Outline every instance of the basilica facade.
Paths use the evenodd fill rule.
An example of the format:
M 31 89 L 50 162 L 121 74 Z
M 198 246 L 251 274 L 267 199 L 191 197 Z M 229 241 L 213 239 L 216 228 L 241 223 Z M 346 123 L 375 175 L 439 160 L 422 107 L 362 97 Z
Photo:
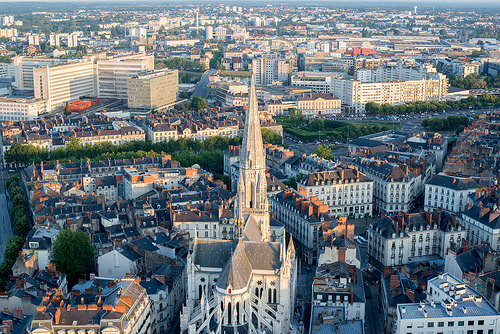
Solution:
M 252 79 L 240 161 L 240 170 L 235 208 L 235 218 L 237 234 L 235 240 L 201 239 L 195 237 L 193 249 L 187 259 L 187 298 L 181 314 L 181 332 L 189 334 L 204 333 L 290 333 L 293 316 L 297 270 L 297 263 L 294 245 L 292 239 L 275 241 L 271 241 L 269 208 L 265 173 L 266 167 L 254 81 Z

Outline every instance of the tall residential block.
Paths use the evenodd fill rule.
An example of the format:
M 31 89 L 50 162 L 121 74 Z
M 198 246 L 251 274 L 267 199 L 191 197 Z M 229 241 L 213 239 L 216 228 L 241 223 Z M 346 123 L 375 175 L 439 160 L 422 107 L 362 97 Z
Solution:
M 292 71 L 292 65 L 291 60 L 285 59 L 277 59 L 270 57 L 263 57 L 252 60 L 252 67 L 253 73 L 255 80 L 255 84 L 258 86 L 266 86 L 286 84 L 288 83 L 290 74 Z
M 176 101 L 176 97 L 178 90 L 178 70 L 161 70 L 157 71 L 149 71 L 143 72 L 128 78 L 127 84 L 128 94 L 128 107 L 138 109 L 163 109 L 171 105 Z

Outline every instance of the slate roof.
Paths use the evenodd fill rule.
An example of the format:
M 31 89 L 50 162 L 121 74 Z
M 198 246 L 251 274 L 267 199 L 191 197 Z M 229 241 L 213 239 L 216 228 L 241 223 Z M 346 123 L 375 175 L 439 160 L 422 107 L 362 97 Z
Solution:
M 470 218 L 491 229 L 500 229 L 500 218 L 499 212 L 489 212 L 481 216 L 481 206 L 475 205 L 469 209 L 462 212 L 462 215 Z
M 480 187 L 488 187 L 491 182 L 486 178 L 467 177 L 467 178 L 456 176 L 443 174 L 441 173 L 429 180 L 426 184 L 444 187 L 455 190 L 469 190 L 476 189 Z
M 239 242 L 236 249 L 232 255 L 230 261 L 228 261 L 221 274 L 217 282 L 217 286 L 225 290 L 229 288 L 233 289 L 238 290 L 245 288 L 248 284 L 250 280 L 252 273 L 252 268 L 249 261 L 245 251 L 245 246 L 243 242 Z
M 230 258 L 231 254 L 231 250 L 234 249 L 234 242 L 231 240 L 207 239 L 203 239 L 197 238 L 195 242 L 193 253 L 193 262 L 197 265 L 205 267 L 218 268 L 223 268 L 226 263 Z
M 469 272 L 477 273 L 482 271 L 484 265 L 483 260 L 487 253 L 494 251 L 487 245 L 483 244 L 476 247 L 470 250 L 460 254 L 456 256 L 456 261 L 458 265 L 463 273 L 471 273 Z

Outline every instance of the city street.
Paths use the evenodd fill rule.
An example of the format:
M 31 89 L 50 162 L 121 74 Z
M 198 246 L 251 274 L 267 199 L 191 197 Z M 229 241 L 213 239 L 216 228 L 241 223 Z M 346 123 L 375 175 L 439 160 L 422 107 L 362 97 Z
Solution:
M 208 97 L 207 96 L 207 86 L 209 79 L 210 76 L 216 74 L 218 70 L 216 69 L 210 69 L 206 71 L 205 71 L 199 82 L 197 83 L 193 92 L 193 96 L 198 96 L 204 98 Z
M 8 177 L 8 173 L 4 168 L 0 166 L 0 263 L 3 262 L 3 258 L 6 244 L 8 240 L 12 237 L 13 233 L 9 215 L 7 199 L 5 185 L 6 180 Z

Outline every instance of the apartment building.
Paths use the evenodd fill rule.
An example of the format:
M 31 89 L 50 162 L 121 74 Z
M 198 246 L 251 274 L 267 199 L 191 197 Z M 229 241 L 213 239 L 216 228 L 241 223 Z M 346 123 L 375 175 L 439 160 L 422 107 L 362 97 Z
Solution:
M 353 164 L 370 179 L 373 180 L 373 197 L 374 211 L 386 214 L 394 214 L 401 211 L 407 212 L 413 208 L 415 199 L 423 191 L 422 182 L 422 176 L 411 173 L 408 166 L 395 163 L 378 161 L 369 159 L 354 159 Z
M 263 56 L 252 60 L 252 70 L 256 86 L 269 86 L 287 84 L 289 80 L 290 73 L 292 72 L 293 66 L 291 60 L 285 59 L 279 59 L 272 57 Z
M 306 197 L 305 192 L 300 193 L 294 190 L 287 189 L 274 195 L 269 198 L 269 210 L 273 213 L 276 220 L 285 226 L 285 230 L 292 235 L 299 255 L 305 263 L 311 264 L 315 264 L 318 258 L 319 234 L 323 223 L 332 220 L 328 214 L 328 205 L 319 200 L 315 196 L 311 197 Z
M 328 171 L 317 171 L 309 173 L 302 181 L 297 182 L 297 189 L 300 193 L 304 193 L 306 197 L 316 197 L 328 206 L 330 215 L 339 216 L 347 216 L 355 218 L 368 217 L 372 216 L 373 202 L 373 181 L 369 179 L 355 167 L 346 167 L 340 166 Z
M 173 105 L 177 98 L 178 86 L 178 70 L 154 70 L 156 71 L 143 72 L 128 78 L 127 87 L 128 108 L 151 110 L 154 109 L 161 110 Z
M 46 101 L 42 99 L 34 98 L 10 97 L 0 97 L 0 120 L 9 121 L 13 121 L 20 120 L 22 121 L 31 120 L 38 117 L 38 115 L 47 111 Z
M 472 245 L 479 245 L 483 243 L 489 244 L 493 250 L 500 252 L 500 210 L 496 204 L 490 205 L 487 203 L 480 202 L 480 203 L 469 208 L 462 212 L 460 221 L 467 233 L 467 240 Z
M 432 210 L 440 208 L 448 211 L 457 213 L 463 211 L 469 202 L 468 196 L 476 192 L 476 189 L 489 186 L 491 182 L 489 178 L 479 177 L 465 177 L 454 175 L 449 175 L 444 173 L 440 173 L 436 175 L 425 184 L 425 189 L 424 210 Z
M 437 256 L 444 258 L 445 254 L 448 249 L 455 250 L 461 246 L 461 241 L 467 237 L 465 229 L 457 222 L 457 217 L 444 211 L 433 211 L 435 212 L 411 213 L 403 213 L 393 216 L 387 216 L 382 218 L 376 222 L 370 224 L 367 230 L 368 236 L 368 254 L 374 264 L 381 265 L 385 267 L 390 266 L 403 265 L 424 259 L 430 256 Z
M 441 100 L 447 95 L 448 85 L 446 77 L 444 76 L 437 79 L 431 79 L 415 80 L 394 82 L 390 81 L 384 82 L 363 82 L 351 79 L 333 79 L 333 92 L 344 102 L 346 111 L 352 113 L 363 113 L 365 104 L 371 102 L 382 104 L 386 103 L 393 104 L 399 104 L 407 102 L 423 101 L 428 100 Z
M 128 94 L 127 96 L 128 78 L 145 71 L 150 71 L 154 70 L 154 55 L 136 54 L 132 54 L 130 55 L 101 58 L 96 60 L 97 82 L 96 92 L 99 97 L 104 98 L 114 98 L 122 100 L 127 100 Z
M 500 313 L 481 295 L 468 285 L 447 272 L 427 281 L 426 300 L 419 303 L 398 304 L 396 312 L 396 334 L 417 333 L 423 332 L 431 334 L 445 333 L 496 334 L 500 329 Z
M 79 99 L 85 96 L 96 96 L 96 87 L 95 83 L 96 77 L 95 67 L 92 60 L 82 60 L 77 62 L 54 64 L 41 67 L 36 67 L 32 69 L 33 77 L 33 85 L 36 98 L 47 100 L 47 108 L 49 111 L 63 106 L 66 102 Z
M 151 302 L 145 289 L 134 278 L 124 278 L 106 289 L 106 295 L 98 296 L 88 296 L 96 298 L 91 300 L 85 300 L 82 296 L 81 301 L 65 301 L 62 295 L 54 298 L 52 304 L 44 300 L 28 329 L 28 334 L 49 334 L 72 333 L 93 333 L 97 334 L 112 333 L 148 334 L 152 332 L 154 327 L 154 316 L 152 312 Z

